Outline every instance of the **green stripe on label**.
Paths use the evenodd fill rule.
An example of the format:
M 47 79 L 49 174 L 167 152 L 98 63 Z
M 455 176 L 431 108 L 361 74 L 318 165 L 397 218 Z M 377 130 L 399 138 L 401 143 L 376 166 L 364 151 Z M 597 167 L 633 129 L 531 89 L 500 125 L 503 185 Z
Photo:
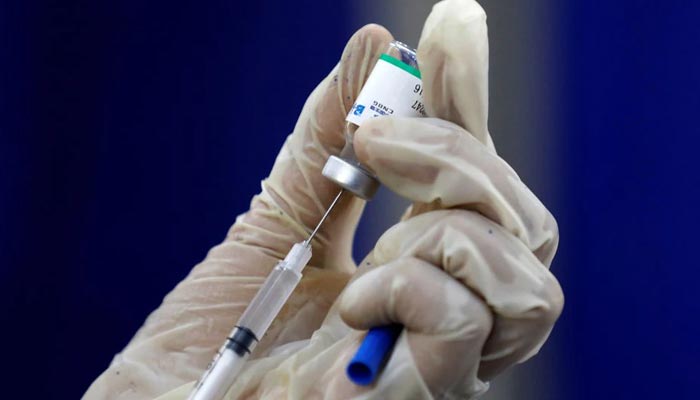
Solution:
M 420 71 L 416 68 L 405 63 L 385 53 L 380 55 L 379 59 L 385 61 L 402 69 L 420 79 L 421 77 Z

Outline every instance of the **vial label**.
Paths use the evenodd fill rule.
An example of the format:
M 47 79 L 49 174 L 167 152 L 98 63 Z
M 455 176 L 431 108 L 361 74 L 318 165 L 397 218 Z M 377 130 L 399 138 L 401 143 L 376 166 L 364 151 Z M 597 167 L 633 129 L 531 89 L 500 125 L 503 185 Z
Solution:
M 364 120 L 380 116 L 415 117 L 426 117 L 422 98 L 423 88 L 419 70 L 387 54 L 382 54 L 363 87 L 345 120 L 356 125 L 361 125 Z

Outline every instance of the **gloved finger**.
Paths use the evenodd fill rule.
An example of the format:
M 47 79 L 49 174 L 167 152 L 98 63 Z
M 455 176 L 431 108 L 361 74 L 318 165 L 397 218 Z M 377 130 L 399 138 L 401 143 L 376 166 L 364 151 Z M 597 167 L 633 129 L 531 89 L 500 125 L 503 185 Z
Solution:
M 472 134 L 492 152 L 496 152 L 487 128 L 488 112 L 488 38 L 485 12 L 477 2 L 472 0 L 446 0 L 436 4 L 425 22 L 417 50 L 424 87 L 424 101 L 428 115 L 450 121 L 464 128 Z
M 483 379 L 488 379 L 504 369 L 533 355 L 547 338 L 563 307 L 563 295 L 557 280 L 523 243 L 500 226 L 477 213 L 463 210 L 440 210 L 426 213 L 401 222 L 390 229 L 380 238 L 372 254 L 375 264 L 380 265 L 408 257 L 414 257 L 439 267 L 483 299 L 494 314 L 494 328 L 484 348 L 479 376 Z
M 547 266 L 551 263 L 558 243 L 558 231 L 556 221 L 547 209 L 519 178 L 513 169 L 503 160 L 459 126 L 442 120 L 431 118 L 376 118 L 363 124 L 356 132 L 354 142 L 356 153 L 362 163 L 372 169 L 385 185 L 399 194 L 415 202 L 431 204 L 423 209 L 458 207 L 477 211 L 503 227 L 518 238 Z M 413 215 L 423 211 L 419 206 L 414 206 Z
M 412 257 L 397 259 L 387 264 L 374 268 L 351 283 L 341 298 L 339 309 L 340 315 L 351 328 L 362 330 L 397 322 L 404 325 L 410 350 L 417 368 L 431 392 L 438 397 L 445 391 L 467 398 L 484 389 L 484 384 L 477 377 L 482 349 L 491 330 L 492 322 L 491 312 L 481 299 L 445 272 L 426 262 Z
M 359 29 L 347 43 L 339 63 L 311 94 L 304 106 L 293 132 L 287 139 L 276 160 L 270 175 L 263 183 L 264 192 L 259 198 L 262 208 L 274 211 L 264 213 L 264 218 L 255 219 L 255 215 L 250 216 L 251 223 L 266 224 L 268 232 L 290 231 L 295 235 L 291 241 L 260 239 L 255 244 L 272 243 L 286 251 L 292 243 L 300 241 L 312 230 L 338 191 L 338 187 L 320 173 L 329 155 L 339 153 L 345 142 L 344 134 L 345 118 L 354 101 L 380 55 L 387 47 L 392 38 L 391 34 L 381 26 L 372 24 Z M 329 256 L 335 259 L 349 258 L 352 234 L 361 210 L 361 200 L 347 196 L 337 207 L 328 223 L 324 224 L 316 237 L 314 251 L 314 265 L 324 264 L 327 247 L 332 247 L 334 252 Z M 257 207 L 255 201 L 252 208 L 254 215 Z M 277 209 L 283 211 L 281 215 L 276 214 Z M 284 225 L 291 225 L 291 230 Z

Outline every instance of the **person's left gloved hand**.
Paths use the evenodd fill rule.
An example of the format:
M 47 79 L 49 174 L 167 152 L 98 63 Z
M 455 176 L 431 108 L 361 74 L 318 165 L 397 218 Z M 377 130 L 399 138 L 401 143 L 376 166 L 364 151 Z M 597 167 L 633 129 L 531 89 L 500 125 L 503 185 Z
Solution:
M 293 131 L 284 142 L 270 174 L 262 183 L 263 191 L 252 199 L 250 210 L 238 217 L 223 242 L 211 249 L 204 260 L 166 296 L 159 308 L 152 313 L 125 349 L 115 357 L 108 369 L 97 378 L 84 395 L 85 399 L 151 399 L 185 383 L 199 378 L 275 264 L 297 243 L 307 238 L 339 189 L 320 173 L 329 155 L 338 153 L 345 143 L 344 134 L 345 118 L 376 61 L 392 39 L 389 31 L 377 25 L 368 25 L 356 32 L 349 41 L 338 64 L 311 94 L 304 105 Z M 345 196 L 313 240 L 313 257 L 304 271 L 302 280 L 253 353 L 252 358 L 266 355 L 270 348 L 309 337 L 319 327 L 330 307 L 356 268 L 351 256 L 353 234 L 364 202 L 351 196 Z

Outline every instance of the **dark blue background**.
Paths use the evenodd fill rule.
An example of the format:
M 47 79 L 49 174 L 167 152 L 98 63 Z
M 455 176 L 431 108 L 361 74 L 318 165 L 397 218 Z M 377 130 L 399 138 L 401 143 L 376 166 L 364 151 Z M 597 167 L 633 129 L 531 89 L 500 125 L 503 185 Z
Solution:
M 253 2 L 215 1 L 129 2 L 49 1 L 0 3 L 0 287 L 4 398 L 78 398 L 168 292 L 223 236 L 236 215 L 244 211 L 292 126 L 306 96 L 335 63 L 347 38 L 359 25 L 350 22 L 351 2 Z M 560 74 L 550 77 L 562 100 L 556 155 L 560 185 L 549 205 L 558 218 L 562 234 L 561 249 L 554 266 L 567 296 L 566 310 L 552 337 L 564 367 L 553 377 L 559 390 L 552 398 L 581 399 L 661 398 L 692 399 L 698 372 L 700 330 L 697 282 L 700 275 L 696 237 L 700 225 L 698 172 L 700 63 L 700 7 L 693 2 L 576 1 L 560 5 L 552 15 L 560 27 L 552 60 Z
M 291 131 L 306 96 L 336 63 L 347 39 L 356 28 L 345 22 L 346 6 L 332 2 L 261 2 L 213 1 L 145 2 L 140 0 L 111 2 L 79 1 L 51 1 L 2 5 L 2 75 L 0 137 L 0 283 L 3 356 L 2 377 L 15 377 L 3 392 L 2 398 L 20 398 L 31 387 L 31 398 L 78 398 L 123 346 L 170 289 L 223 238 L 236 215 L 245 211 L 252 195 L 257 193 L 286 135 Z
M 562 96 L 569 110 L 561 135 L 564 140 L 560 157 L 565 185 L 554 211 L 558 218 L 563 239 L 557 262 L 568 302 L 557 335 L 564 345 L 562 359 L 569 377 L 564 395 L 568 399 L 698 399 L 697 381 L 700 370 L 700 306 L 698 284 L 700 277 L 699 238 L 700 214 L 697 202 L 700 192 L 699 124 L 700 106 L 700 5 L 696 2 L 673 1 L 660 3 L 648 1 L 572 1 L 565 10 L 560 57 L 565 72 L 562 78 Z

